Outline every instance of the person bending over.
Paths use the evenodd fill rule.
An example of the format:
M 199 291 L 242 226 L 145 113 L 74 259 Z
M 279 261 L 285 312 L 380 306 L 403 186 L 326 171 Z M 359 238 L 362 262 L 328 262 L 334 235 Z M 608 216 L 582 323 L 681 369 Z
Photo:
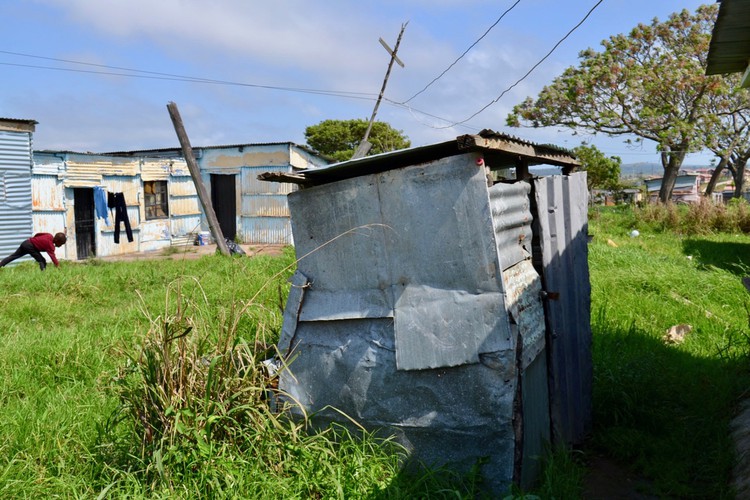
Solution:
M 66 237 L 64 233 L 56 233 L 54 236 L 49 233 L 37 233 L 32 238 L 25 239 L 14 253 L 0 261 L 0 267 L 4 267 L 7 264 L 17 259 L 26 255 L 31 255 L 39 264 L 40 270 L 44 271 L 46 267 L 46 261 L 41 252 L 46 252 L 50 257 L 55 266 L 59 268 L 59 263 L 55 255 L 55 248 L 61 246 L 66 243 Z

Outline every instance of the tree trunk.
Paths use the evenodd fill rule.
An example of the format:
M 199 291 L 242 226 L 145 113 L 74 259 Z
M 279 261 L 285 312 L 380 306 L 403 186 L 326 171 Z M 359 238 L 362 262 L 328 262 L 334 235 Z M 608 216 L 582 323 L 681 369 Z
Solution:
M 736 170 L 735 185 L 735 189 L 734 198 L 740 198 L 743 196 L 744 186 L 744 176 L 748 159 L 742 156 L 735 164 Z
M 680 169 L 686 153 L 687 145 L 678 147 L 676 151 L 662 152 L 662 163 L 664 170 L 664 174 L 659 193 L 659 201 L 663 203 L 667 203 L 671 201 L 673 189 Z
M 705 191 L 705 196 L 710 197 L 714 190 L 717 182 L 723 170 L 727 164 L 727 160 L 726 156 L 721 156 L 720 161 L 718 165 L 714 170 Z

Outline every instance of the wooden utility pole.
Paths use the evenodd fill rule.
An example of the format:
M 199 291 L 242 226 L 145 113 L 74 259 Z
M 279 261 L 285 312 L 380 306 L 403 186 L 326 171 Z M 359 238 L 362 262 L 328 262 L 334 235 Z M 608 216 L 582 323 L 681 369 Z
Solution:
M 402 24 L 400 32 L 394 49 L 392 50 L 382 38 L 379 38 L 381 45 L 390 53 L 391 57 L 383 83 L 370 120 L 364 136 L 352 158 L 353 159 L 364 157 L 369 151 L 372 145 L 368 140 L 376 115 L 378 109 L 384 93 L 390 74 L 394 61 L 403 68 L 404 64 L 397 56 L 397 52 L 407 23 Z
M 230 252 L 228 248 L 209 197 L 201 178 L 200 171 L 195 159 L 189 140 L 184 128 L 183 123 L 176 104 L 170 101 L 167 105 L 168 110 L 183 151 L 183 155 L 186 161 L 192 178 L 196 187 L 200 201 L 208 222 L 210 232 L 222 254 L 229 256 Z

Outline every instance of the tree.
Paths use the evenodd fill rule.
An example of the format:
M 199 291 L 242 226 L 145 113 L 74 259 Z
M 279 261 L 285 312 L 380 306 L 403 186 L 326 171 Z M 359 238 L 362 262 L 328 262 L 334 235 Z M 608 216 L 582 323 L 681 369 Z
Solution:
M 581 168 L 587 172 L 587 186 L 589 190 L 598 188 L 609 190 L 617 190 L 620 186 L 620 176 L 621 158 L 615 156 L 607 157 L 594 145 L 589 146 L 584 143 L 573 149 L 574 154 L 581 163 Z
M 540 93 L 536 101 L 529 98 L 515 107 L 507 119 L 508 125 L 562 126 L 615 136 L 636 135 L 637 141 L 648 140 L 656 142 L 664 172 L 659 198 L 663 203 L 669 201 L 680 168 L 687 153 L 702 149 L 705 136 L 701 128 L 706 96 L 721 84 L 722 77 L 705 75 L 706 58 L 717 8 L 715 4 L 700 6 L 693 15 L 686 10 L 673 14 L 663 23 L 656 19 L 649 25 L 638 24 L 628 35 L 615 35 L 602 42 L 603 49 L 600 53 L 588 48 L 579 54 L 580 65 L 567 69 Z
M 705 192 L 709 196 L 713 191 L 724 167 L 732 173 L 735 185 L 734 197 L 741 197 L 744 189 L 744 176 L 747 163 L 750 159 L 750 95 L 745 88 L 739 88 L 740 79 L 738 75 L 730 75 L 725 80 L 725 85 L 709 96 L 709 108 L 712 113 L 705 117 L 706 147 L 716 154 L 719 159 L 719 164 L 714 170 Z
M 321 154 L 328 156 L 338 161 L 345 161 L 351 159 L 366 131 L 369 121 L 362 119 L 354 119 L 350 120 L 325 120 L 316 125 L 308 126 L 305 130 L 307 145 Z M 376 154 L 410 147 L 411 143 L 402 131 L 394 129 L 387 123 L 375 121 L 368 139 L 373 144 L 369 154 Z

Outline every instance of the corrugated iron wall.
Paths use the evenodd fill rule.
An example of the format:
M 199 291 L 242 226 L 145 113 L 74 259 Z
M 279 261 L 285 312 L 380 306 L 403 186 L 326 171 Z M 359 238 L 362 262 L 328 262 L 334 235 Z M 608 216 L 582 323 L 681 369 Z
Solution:
M 292 236 L 289 209 L 286 196 L 297 188 L 293 184 L 264 182 L 257 179 L 258 175 L 265 172 L 280 172 L 284 173 L 289 171 L 289 165 L 275 166 L 247 167 L 241 168 L 241 198 L 239 234 L 242 242 L 268 244 L 292 244 Z
M 31 175 L 31 133 L 25 132 L 0 131 L 0 259 L 14 252 L 22 241 L 30 236 L 32 232 Z
M 590 289 L 587 240 L 588 224 L 588 195 L 585 172 L 567 175 L 534 179 L 534 187 L 539 238 L 538 251 L 535 247 L 535 260 L 543 269 L 544 289 L 552 296 L 546 301 L 548 324 L 548 348 L 550 352 L 550 397 L 553 439 L 558 442 L 580 443 L 591 428 L 592 420 L 592 394 L 593 372 L 591 353 L 590 302 Z

